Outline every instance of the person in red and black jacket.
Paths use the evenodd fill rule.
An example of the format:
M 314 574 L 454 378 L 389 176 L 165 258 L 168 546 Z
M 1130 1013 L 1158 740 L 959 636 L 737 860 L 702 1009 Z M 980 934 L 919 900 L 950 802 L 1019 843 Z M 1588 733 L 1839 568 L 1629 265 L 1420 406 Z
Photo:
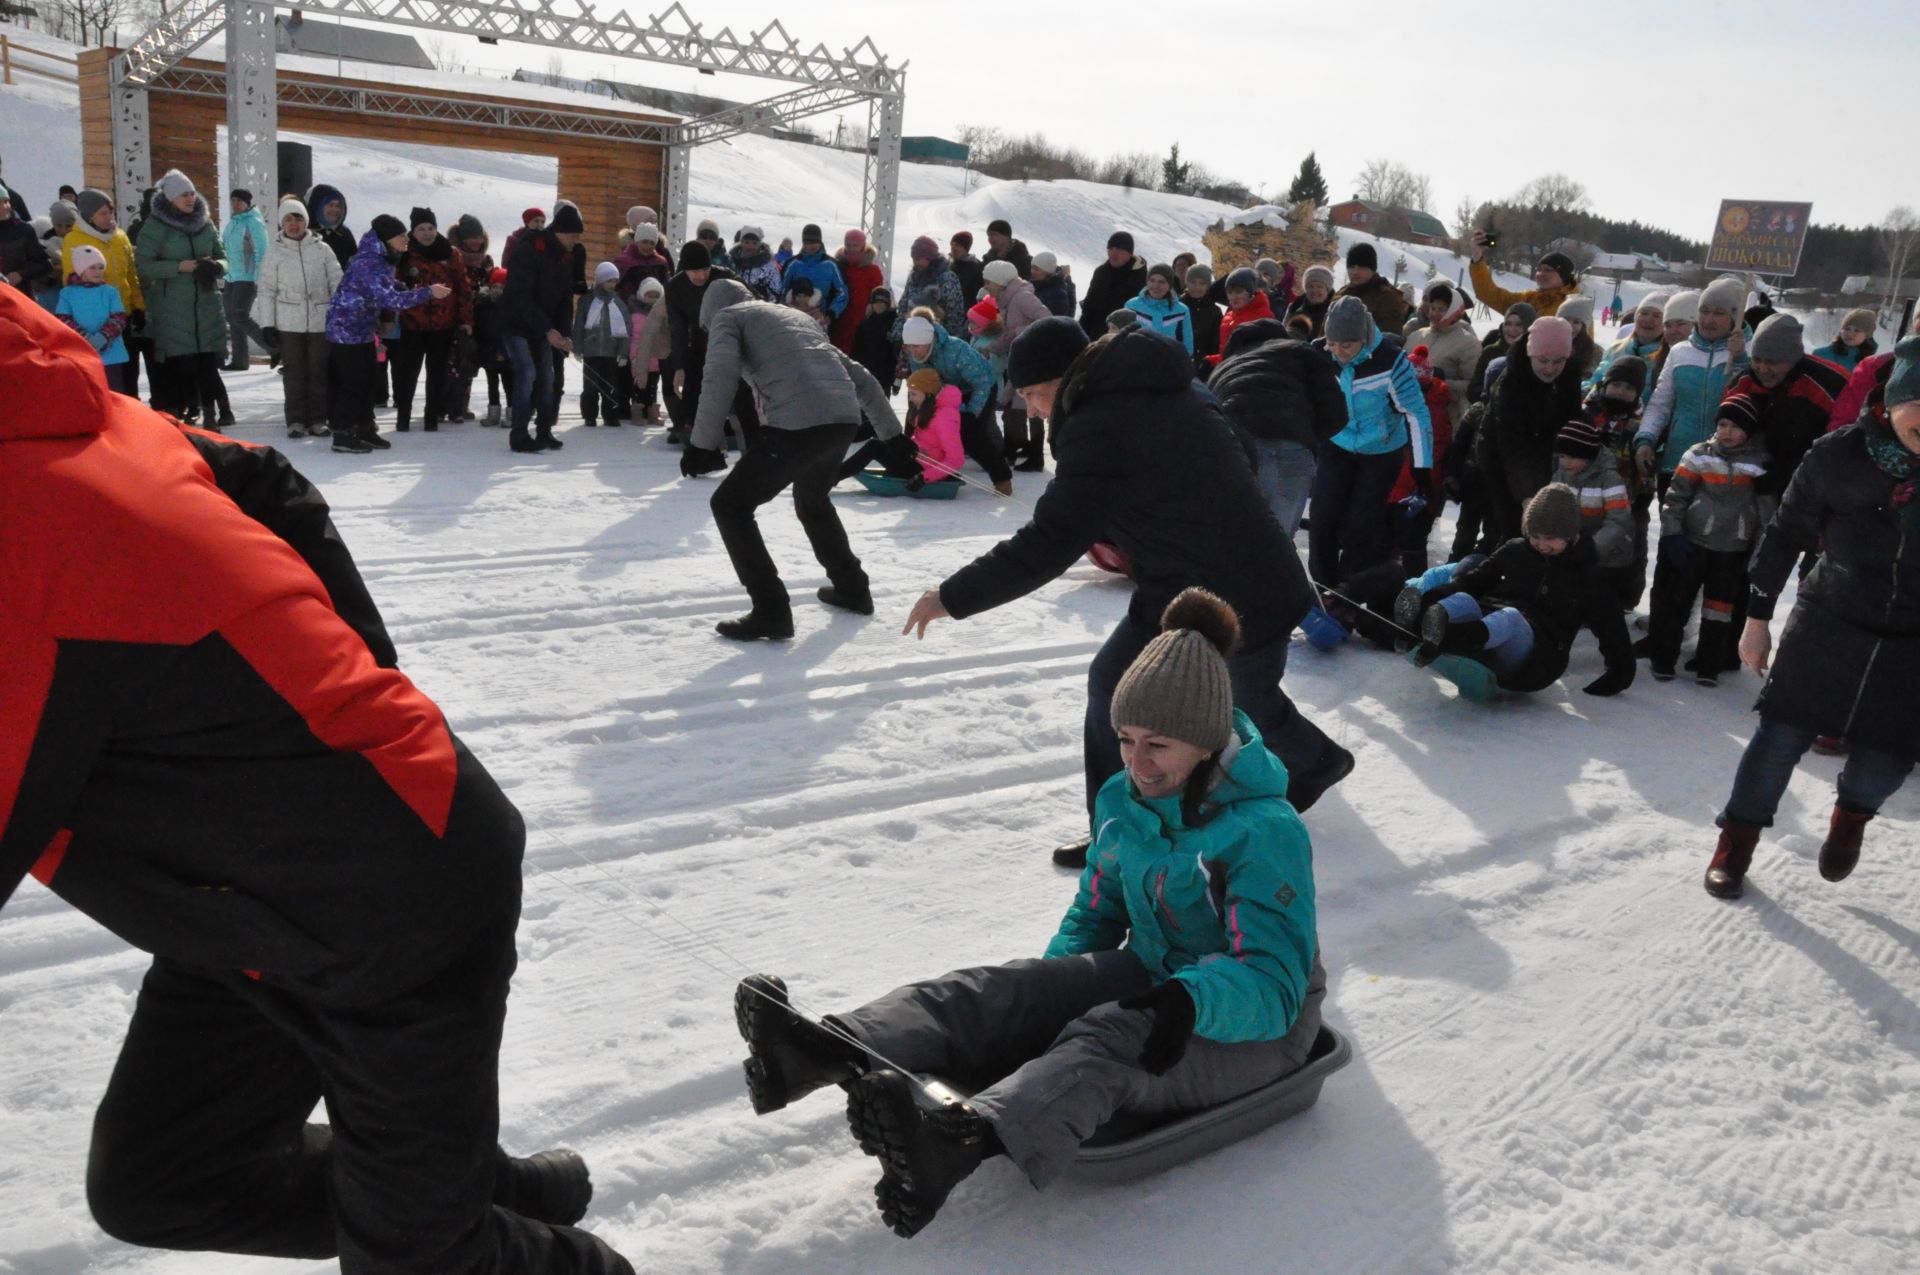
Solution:
M 277 453 L 184 427 L 107 388 L 99 361 L 84 341 L 15 290 L 0 289 L 0 371 L 12 408 L 0 426 L 0 629 L 12 666 L 0 685 L 0 906 L 29 875 L 153 959 L 93 1128 L 87 1200 L 104 1231 L 133 1244 L 316 1260 L 338 1257 L 343 1272 L 632 1272 L 620 1255 L 576 1227 L 591 1194 L 584 1163 L 569 1151 L 516 1160 L 499 1150 L 497 1059 L 515 950 L 525 829 L 517 811 L 423 693 L 397 669 L 394 646 L 319 493 Z M 306 1123 L 323 1099 L 329 1124 Z
M 1766 472 L 1755 484 L 1761 494 L 1777 497 L 1784 492 L 1809 448 L 1826 433 L 1837 400 L 1847 389 L 1848 373 L 1831 362 L 1805 352 L 1801 324 L 1790 314 L 1777 313 L 1764 320 L 1748 344 L 1749 368 L 1727 388 L 1722 401 L 1744 394 L 1760 406 L 1758 437 L 1766 444 L 1769 456 Z

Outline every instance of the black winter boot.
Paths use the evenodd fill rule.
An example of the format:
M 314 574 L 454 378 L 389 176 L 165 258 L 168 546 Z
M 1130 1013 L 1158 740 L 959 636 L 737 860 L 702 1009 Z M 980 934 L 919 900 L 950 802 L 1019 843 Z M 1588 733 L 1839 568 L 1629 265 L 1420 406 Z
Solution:
M 1052 852 L 1052 861 L 1056 866 L 1078 870 L 1085 868 L 1092 838 L 1088 837 L 1056 847 Z
M 850 1128 L 863 1150 L 881 1160 L 884 1170 L 874 1194 L 885 1223 L 901 1238 L 911 1238 L 930 1223 L 954 1187 L 990 1156 L 1005 1153 L 989 1121 L 964 1104 L 940 1105 L 911 1077 L 885 1069 L 864 1076 L 849 1088 L 848 1115 Z
M 555 1149 L 524 1158 L 509 1156 L 503 1149 L 499 1154 L 493 1203 L 523 1217 L 557 1226 L 575 1226 L 586 1214 L 593 1193 L 589 1170 L 584 1158 L 571 1149 Z
M 795 1099 L 831 1084 L 847 1084 L 867 1071 L 867 1055 L 853 1043 L 790 1009 L 786 984 L 774 975 L 754 975 L 738 984 L 734 1000 L 736 1025 L 750 1052 L 743 1065 L 750 1099 L 756 1114 L 764 1115 L 782 1109 Z
M 825 604 L 868 617 L 874 613 L 874 603 L 869 589 L 854 590 L 828 584 L 817 591 L 817 597 Z
M 1758 825 L 1729 820 L 1722 824 L 1716 849 L 1705 876 L 1704 885 L 1708 893 L 1720 898 L 1737 899 L 1743 894 L 1744 882 L 1761 830 Z
M 756 609 L 746 615 L 717 623 L 715 629 L 722 636 L 735 641 L 778 640 L 790 639 L 795 634 L 791 614 L 775 615 Z

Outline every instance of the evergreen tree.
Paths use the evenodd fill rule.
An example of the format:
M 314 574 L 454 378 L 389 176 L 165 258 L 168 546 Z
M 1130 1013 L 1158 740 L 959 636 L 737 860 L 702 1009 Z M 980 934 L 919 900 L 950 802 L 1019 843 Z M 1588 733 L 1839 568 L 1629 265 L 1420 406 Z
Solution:
M 1191 162 L 1182 163 L 1180 159 L 1180 149 L 1177 142 L 1172 145 L 1169 156 L 1162 162 L 1162 190 L 1169 193 L 1186 193 L 1190 181 L 1192 168 Z
M 1304 160 L 1288 191 L 1287 197 L 1290 203 L 1296 204 L 1304 200 L 1309 201 L 1317 207 L 1326 205 L 1329 193 L 1324 175 L 1317 161 L 1316 153 L 1311 152 Z

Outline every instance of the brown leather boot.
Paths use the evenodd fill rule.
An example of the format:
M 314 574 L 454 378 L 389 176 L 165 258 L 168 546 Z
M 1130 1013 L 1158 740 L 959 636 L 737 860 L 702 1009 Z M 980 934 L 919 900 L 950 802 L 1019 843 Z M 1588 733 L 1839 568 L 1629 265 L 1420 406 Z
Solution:
M 1821 847 L 1818 864 L 1821 877 L 1830 882 L 1839 882 L 1849 876 L 1858 863 L 1865 825 L 1874 818 L 1874 814 L 1849 811 L 1836 805 L 1831 814 L 1829 832 Z
M 1722 826 L 1715 852 L 1705 876 L 1704 885 L 1708 893 L 1720 898 L 1735 899 L 1742 896 L 1745 878 L 1761 831 L 1760 826 L 1729 820 Z

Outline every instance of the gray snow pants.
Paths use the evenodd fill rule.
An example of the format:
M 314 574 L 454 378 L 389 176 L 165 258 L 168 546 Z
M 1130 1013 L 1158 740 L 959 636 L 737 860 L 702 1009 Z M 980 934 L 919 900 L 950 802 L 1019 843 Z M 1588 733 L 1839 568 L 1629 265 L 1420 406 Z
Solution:
M 833 1016 L 862 1042 L 898 1067 L 976 1090 L 969 1104 L 992 1123 L 1007 1153 L 1036 1187 L 1046 1187 L 1071 1164 L 1081 1143 L 1117 1112 L 1165 1113 L 1196 1110 L 1238 1097 L 1304 1065 L 1319 1031 L 1326 976 L 1316 956 L 1305 1003 L 1291 1032 L 1278 1040 L 1229 1044 L 1193 1036 L 1182 1059 L 1162 1077 L 1151 1076 L 1137 1062 L 1153 1021 L 1148 1013 L 1118 1008 L 1117 1000 L 1149 992 L 1154 982 L 1139 958 L 1128 951 L 1109 951 L 1062 958 L 1024 960 L 954 972 L 897 989 L 857 1010 Z

